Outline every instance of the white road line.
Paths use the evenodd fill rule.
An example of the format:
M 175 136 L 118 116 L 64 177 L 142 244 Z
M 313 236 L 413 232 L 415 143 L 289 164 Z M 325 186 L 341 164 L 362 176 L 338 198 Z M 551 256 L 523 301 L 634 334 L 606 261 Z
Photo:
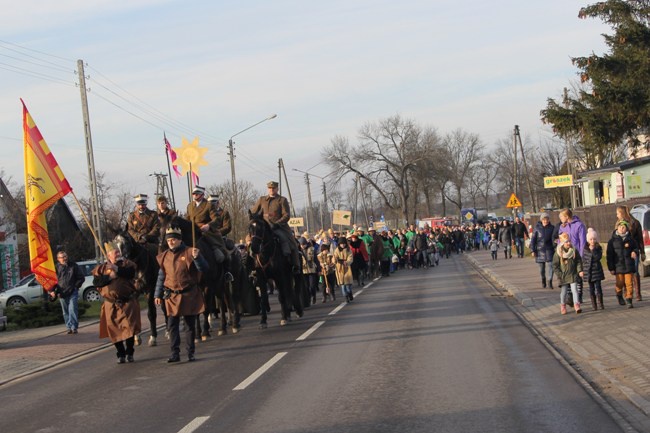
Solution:
M 204 416 L 202 417 L 198 417 L 193 420 L 189 423 L 182 429 L 178 432 L 181 433 L 190 433 L 194 431 L 199 427 L 206 421 L 210 418 L 208 416 Z
M 373 283 L 374 285 L 374 281 L 372 282 L 371 282 L 365 285 L 364 288 L 369 288 Z
M 344 307 L 345 307 L 346 304 L 347 306 L 347 302 L 343 302 L 329 313 L 328 315 L 334 315 Z
M 320 322 L 315 323 L 312 327 L 296 339 L 296 341 L 302 341 L 306 339 L 315 331 L 326 322 L 322 321 L 318 321 Z
M 287 352 L 279 352 L 272 358 L 268 361 L 252 374 L 233 389 L 233 391 L 241 390 L 245 389 L 262 375 L 287 354 Z
M 364 290 L 365 289 L 361 289 L 356 292 L 354 294 L 355 297 L 360 295 Z

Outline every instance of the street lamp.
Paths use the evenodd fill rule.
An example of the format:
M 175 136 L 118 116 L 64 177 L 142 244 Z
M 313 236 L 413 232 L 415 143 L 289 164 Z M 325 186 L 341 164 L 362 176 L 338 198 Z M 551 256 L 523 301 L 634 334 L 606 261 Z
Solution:
M 264 122 L 268 120 L 275 119 L 277 116 L 277 114 L 272 114 L 272 115 L 242 130 L 232 135 L 229 140 L 229 154 L 231 169 L 232 194 L 233 204 L 233 217 L 234 221 L 233 225 L 236 229 L 237 225 L 238 201 L 236 185 L 236 177 L 235 173 L 233 139 L 236 136 Z

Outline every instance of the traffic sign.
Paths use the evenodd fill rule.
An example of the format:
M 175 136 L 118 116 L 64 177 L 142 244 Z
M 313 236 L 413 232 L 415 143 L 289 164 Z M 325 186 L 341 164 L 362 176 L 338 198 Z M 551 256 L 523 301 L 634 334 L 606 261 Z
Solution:
M 511 208 L 517 208 L 522 206 L 521 202 L 519 200 L 515 195 L 513 192 L 509 199 L 507 204 L 506 207 Z

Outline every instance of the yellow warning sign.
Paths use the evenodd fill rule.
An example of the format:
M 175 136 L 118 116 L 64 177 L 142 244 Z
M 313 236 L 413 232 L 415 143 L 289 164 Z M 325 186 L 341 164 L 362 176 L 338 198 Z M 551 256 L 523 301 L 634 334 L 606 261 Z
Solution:
M 510 197 L 506 206 L 506 207 L 510 208 L 514 208 L 521 207 L 522 205 L 518 198 L 516 197 L 514 193 L 510 196 Z

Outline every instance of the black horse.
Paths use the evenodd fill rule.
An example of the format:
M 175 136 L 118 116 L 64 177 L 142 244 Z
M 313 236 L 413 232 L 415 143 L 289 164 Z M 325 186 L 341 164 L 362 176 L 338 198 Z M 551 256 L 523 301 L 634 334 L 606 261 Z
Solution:
M 147 315 L 150 325 L 151 335 L 149 341 L 149 346 L 155 346 L 157 343 L 157 313 L 154 296 L 155 287 L 158 275 L 159 267 L 154 252 L 143 245 L 136 242 L 126 230 L 115 236 L 114 241 L 123 257 L 135 263 L 136 267 L 135 285 L 137 289 L 147 297 L 147 302 L 148 308 Z M 164 304 L 161 307 L 165 320 L 167 324 L 167 317 Z M 140 337 L 136 336 L 137 344 L 140 344 Z
M 284 256 L 281 250 L 280 241 L 273 233 L 270 226 L 259 213 L 254 214 L 249 211 L 250 220 L 248 230 L 251 240 L 250 248 L 251 254 L 250 266 L 252 267 L 254 284 L 258 291 L 260 298 L 260 309 L 261 313 L 260 328 L 267 328 L 267 314 L 270 310 L 268 291 L 270 285 L 274 284 L 278 291 L 278 299 L 281 309 L 281 318 L 280 325 L 284 327 L 291 318 L 291 312 L 292 306 L 299 318 L 303 315 L 303 309 L 300 297 L 294 295 L 295 282 L 289 258 Z

